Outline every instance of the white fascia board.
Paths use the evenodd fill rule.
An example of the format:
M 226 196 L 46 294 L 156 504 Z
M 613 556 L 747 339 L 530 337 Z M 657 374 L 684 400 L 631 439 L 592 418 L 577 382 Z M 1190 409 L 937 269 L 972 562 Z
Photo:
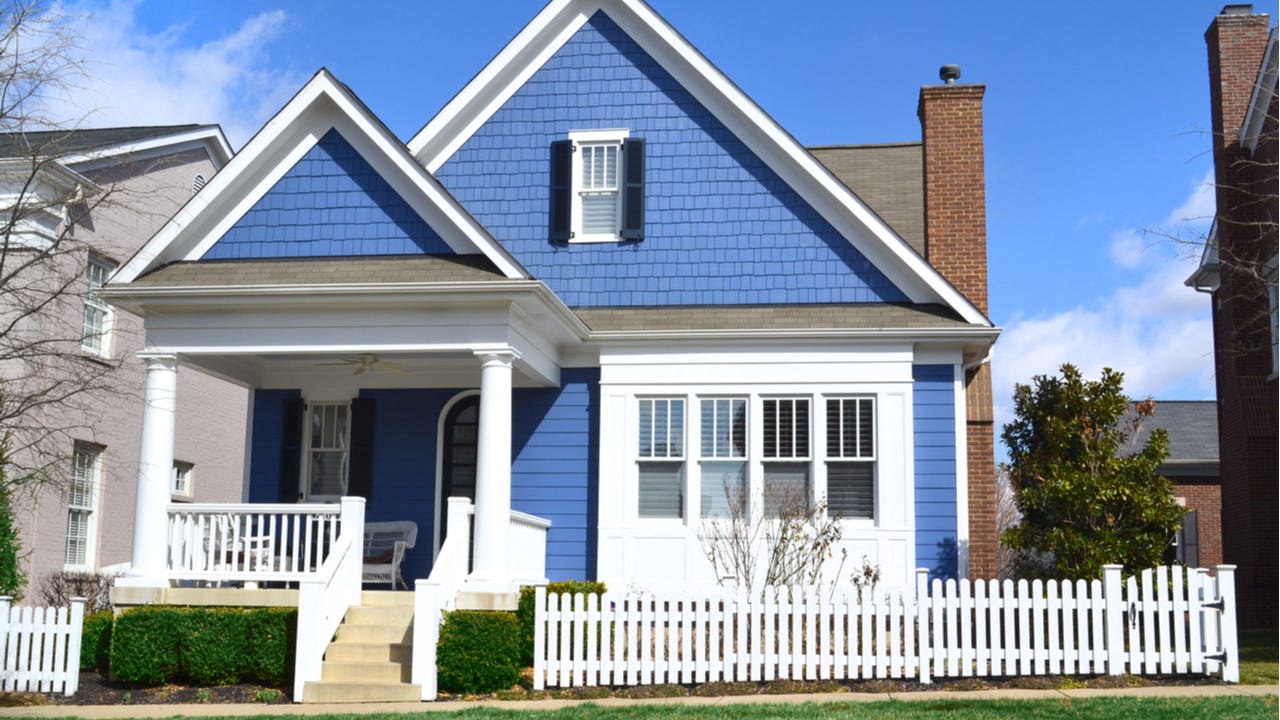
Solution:
M 311 149 L 328 130 L 336 128 L 430 224 L 457 253 L 484 253 L 508 278 L 525 279 L 529 275 L 443 187 L 409 156 L 400 142 L 359 101 L 326 70 L 321 70 L 253 137 L 247 145 L 142 248 L 121 268 L 116 282 L 131 282 L 143 273 L 168 262 L 198 259 Z
M 1273 27 L 1270 31 L 1266 48 L 1257 79 L 1254 85 L 1246 113 L 1239 132 L 1240 143 L 1253 155 L 1258 144 L 1271 102 L 1276 92 L 1278 76 L 1277 67 L 1277 34 L 1280 29 Z
M 105 146 L 90 151 L 63 156 L 60 161 L 69 165 L 96 167 L 116 162 L 123 156 L 133 160 L 172 154 L 196 147 L 205 149 L 216 169 L 223 168 L 234 154 L 229 142 L 219 125 L 204 125 L 188 130 L 138 141 Z
M 804 339 L 861 340 L 891 340 L 943 342 L 947 341 L 992 344 L 1001 332 L 999 327 L 978 327 L 938 329 L 909 328 L 821 329 L 808 328 L 656 331 L 591 331 L 590 340 L 601 347 L 663 341 L 738 340 L 755 343 L 769 339 L 787 340 Z
M 432 173 L 439 169 L 597 10 L 604 10 L 620 27 L 828 221 L 914 303 L 942 302 L 972 324 L 990 327 L 992 322 L 878 217 L 856 195 L 831 175 L 810 153 L 642 0 L 560 0 L 548 4 L 456 97 L 409 142 L 409 149 Z

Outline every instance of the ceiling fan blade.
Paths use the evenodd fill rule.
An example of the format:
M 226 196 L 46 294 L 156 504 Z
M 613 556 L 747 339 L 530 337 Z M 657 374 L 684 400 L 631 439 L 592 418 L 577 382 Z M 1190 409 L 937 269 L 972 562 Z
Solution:
M 411 373 L 407 368 L 400 364 L 392 361 L 379 361 L 373 365 L 373 368 L 379 370 L 383 370 L 402 375 L 410 375 Z

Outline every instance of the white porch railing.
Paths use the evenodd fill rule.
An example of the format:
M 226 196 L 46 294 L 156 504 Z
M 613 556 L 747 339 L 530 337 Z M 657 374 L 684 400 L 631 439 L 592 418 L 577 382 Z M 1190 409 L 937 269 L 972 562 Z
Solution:
M 339 504 L 172 504 L 167 507 L 168 523 L 166 560 L 168 577 L 172 580 L 217 582 L 222 581 L 299 581 L 312 574 L 326 562 L 338 537 L 345 532 Z
M 10 607 L 11 597 L 0 597 L 0 684 L 4 692 L 25 691 L 73 695 L 78 688 L 82 632 L 85 598 L 72 598 L 70 608 L 54 608 Z
M 546 542 L 547 532 L 551 525 L 550 520 L 513 510 L 511 514 L 508 536 L 507 569 L 509 577 L 518 585 L 537 585 L 546 583 Z
M 293 694 L 295 702 L 301 702 L 306 682 L 321 680 L 323 655 L 350 606 L 359 604 L 362 587 L 362 559 L 365 498 L 345 497 L 341 500 L 340 532 L 332 544 L 317 572 L 305 576 L 299 584 L 295 673 Z
M 933 677 L 1013 676 L 1059 674 L 1220 674 L 1225 682 L 1239 682 L 1239 658 L 1235 615 L 1234 566 L 1219 565 L 1212 579 L 1205 569 L 1151 568 L 1122 584 L 1120 566 L 1104 566 L 1104 579 L 1091 582 L 927 581 L 927 571 L 919 570 L 916 589 L 877 590 L 860 598 L 850 587 L 833 594 L 812 588 L 766 588 L 759 595 L 721 590 L 663 595 L 619 593 L 590 596 L 548 595 L 543 587 L 537 590 L 533 686 L 623 685 L 728 681 L 901 678 L 930 682 Z

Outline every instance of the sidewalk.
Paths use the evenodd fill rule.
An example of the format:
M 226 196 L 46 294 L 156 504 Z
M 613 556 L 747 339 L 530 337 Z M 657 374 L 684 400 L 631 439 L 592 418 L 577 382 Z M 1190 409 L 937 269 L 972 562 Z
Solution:
M 616 698 L 589 700 L 491 701 L 466 702 L 335 704 L 300 705 L 226 704 L 74 706 L 44 706 L 0 709 L 0 717 L 62 718 L 69 717 L 96 719 L 232 716 L 302 716 L 326 714 L 355 714 L 422 713 L 484 707 L 529 710 L 553 710 L 587 704 L 603 706 L 658 705 L 668 704 L 692 706 L 746 704 L 848 703 L 884 701 L 991 700 L 999 699 L 1036 700 L 1127 696 L 1136 697 L 1188 697 L 1245 696 L 1261 697 L 1278 694 L 1277 685 L 1212 685 L 1208 686 L 1178 686 L 1113 689 L 933 691 L 898 693 L 841 693 L 668 698 L 639 700 Z

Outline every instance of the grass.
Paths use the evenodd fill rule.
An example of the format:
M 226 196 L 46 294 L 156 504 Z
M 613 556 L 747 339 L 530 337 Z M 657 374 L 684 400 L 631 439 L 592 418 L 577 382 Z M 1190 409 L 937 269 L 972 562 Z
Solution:
M 1185 720 L 1191 718 L 1213 718 L 1217 720 L 1273 720 L 1277 715 L 1276 697 L 1259 698 L 1230 696 L 1203 698 L 1146 698 L 1118 697 L 1052 700 L 967 700 L 963 699 L 787 704 L 778 705 L 750 704 L 714 706 L 700 705 L 641 705 L 610 707 L 587 704 L 549 710 L 517 710 L 488 706 L 479 706 L 459 711 L 398 714 L 337 714 L 312 716 L 321 720 L 451 720 L 591 720 L 607 718 L 611 720 L 764 720 L 801 717 L 816 720 L 835 718 L 854 720 L 934 720 L 943 715 L 950 720 Z
M 1265 684 L 1276 685 L 1280 680 L 1280 647 L 1277 631 L 1240 632 L 1241 674 L 1240 683 L 1245 684 Z

